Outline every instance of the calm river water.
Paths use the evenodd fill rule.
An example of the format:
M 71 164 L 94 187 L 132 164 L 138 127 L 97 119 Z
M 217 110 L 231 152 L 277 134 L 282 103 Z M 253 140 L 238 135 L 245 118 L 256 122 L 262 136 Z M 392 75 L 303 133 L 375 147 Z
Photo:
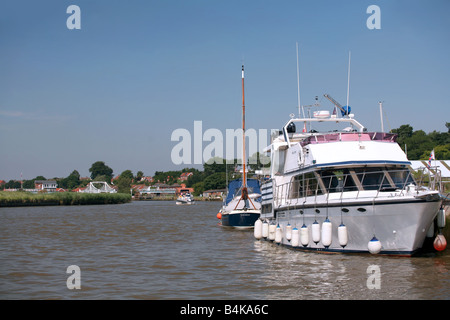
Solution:
M 431 254 L 425 257 L 404 258 L 350 255 L 333 255 L 299 252 L 254 239 L 252 230 L 242 231 L 221 227 L 216 217 L 221 202 L 200 202 L 191 206 L 178 206 L 173 202 L 143 201 L 119 205 L 0 208 L 0 299 L 239 299 L 428 299 L 450 299 L 450 254 L 449 249 L 440 254 Z M 72 275 L 66 271 L 71 264 L 80 267 L 80 290 L 67 288 L 67 279 Z M 368 267 L 372 265 L 378 266 L 381 273 L 379 287 L 368 289 Z

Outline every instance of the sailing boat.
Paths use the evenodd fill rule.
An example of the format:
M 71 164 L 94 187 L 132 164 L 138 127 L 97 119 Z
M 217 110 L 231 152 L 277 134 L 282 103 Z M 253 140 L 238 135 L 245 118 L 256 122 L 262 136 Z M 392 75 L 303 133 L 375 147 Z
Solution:
M 239 179 L 231 181 L 228 187 L 228 194 L 222 209 L 221 209 L 222 226 L 226 226 L 242 228 L 252 228 L 256 220 L 260 217 L 261 211 L 261 198 L 259 181 L 255 179 L 247 179 L 246 165 L 245 130 L 245 107 L 244 84 L 244 66 L 242 66 L 242 118 L 243 140 L 243 159 L 242 180 Z

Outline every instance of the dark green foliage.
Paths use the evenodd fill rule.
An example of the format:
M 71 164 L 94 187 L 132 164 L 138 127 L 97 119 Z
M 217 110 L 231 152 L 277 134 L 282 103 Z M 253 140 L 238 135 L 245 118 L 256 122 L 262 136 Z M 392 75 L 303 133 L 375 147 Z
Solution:
M 4 192 L 0 192 L 0 207 L 17 206 L 44 205 L 83 205 L 106 204 L 113 204 L 126 203 L 131 201 L 131 194 L 113 193 L 102 193 L 94 194 L 70 192 L 54 193 L 44 193 L 34 194 L 26 192 Z

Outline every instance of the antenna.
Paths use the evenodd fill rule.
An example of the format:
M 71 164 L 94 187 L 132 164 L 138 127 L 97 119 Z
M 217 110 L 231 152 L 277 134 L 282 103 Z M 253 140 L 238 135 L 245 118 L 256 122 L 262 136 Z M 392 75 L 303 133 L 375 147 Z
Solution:
M 297 75 L 298 93 L 298 108 L 299 118 L 301 117 L 301 113 L 300 111 L 301 107 L 300 100 L 300 93 L 299 76 L 299 63 L 298 42 L 296 42 L 296 46 L 297 64 Z M 303 118 L 304 116 L 304 109 L 303 111 Z
M 381 128 L 381 132 L 384 132 L 383 116 L 382 102 L 381 100 L 379 103 L 380 112 Z
M 349 94 L 350 78 L 350 72 L 351 56 L 351 51 L 349 51 L 349 55 L 348 70 L 348 78 L 347 95 L 347 102 L 346 107 L 347 105 L 347 111 L 349 108 Z

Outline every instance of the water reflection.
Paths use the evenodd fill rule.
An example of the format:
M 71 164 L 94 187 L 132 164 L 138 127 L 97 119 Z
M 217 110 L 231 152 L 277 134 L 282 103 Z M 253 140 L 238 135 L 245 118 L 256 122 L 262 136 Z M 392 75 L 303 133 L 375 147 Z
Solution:
M 269 290 L 270 294 L 265 297 L 271 299 L 450 299 L 450 290 L 448 286 L 450 273 L 449 268 L 450 256 L 445 255 L 417 258 L 407 258 L 361 255 L 326 254 L 303 252 L 282 247 L 266 241 L 254 241 L 254 250 L 260 254 L 264 265 L 264 274 L 261 279 L 266 283 L 267 288 L 279 288 L 284 290 Z M 380 289 L 368 289 L 367 282 L 370 275 L 366 271 L 371 264 L 379 266 L 381 273 L 381 284 Z

